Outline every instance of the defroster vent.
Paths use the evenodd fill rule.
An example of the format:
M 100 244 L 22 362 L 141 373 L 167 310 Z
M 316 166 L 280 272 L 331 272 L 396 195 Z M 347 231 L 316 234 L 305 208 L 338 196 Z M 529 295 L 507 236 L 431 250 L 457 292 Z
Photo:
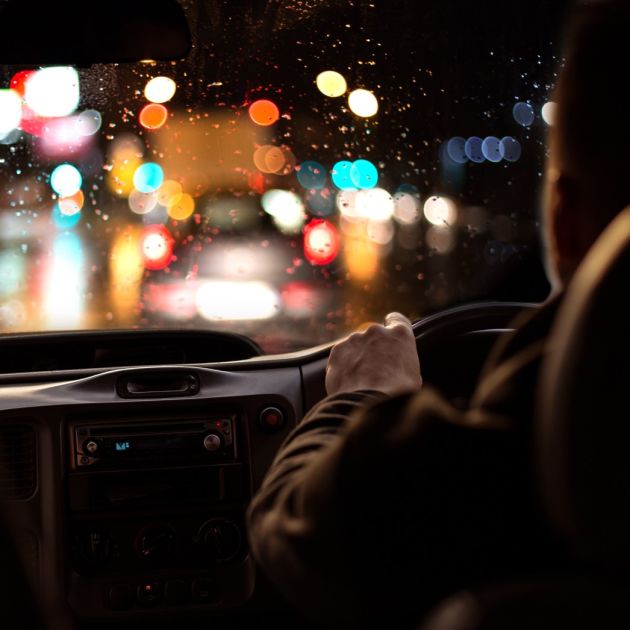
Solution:
M 27 425 L 13 425 L 0 428 L 0 498 L 9 501 L 16 501 L 29 499 L 35 491 L 37 475 L 36 466 L 36 439 L 34 429 Z

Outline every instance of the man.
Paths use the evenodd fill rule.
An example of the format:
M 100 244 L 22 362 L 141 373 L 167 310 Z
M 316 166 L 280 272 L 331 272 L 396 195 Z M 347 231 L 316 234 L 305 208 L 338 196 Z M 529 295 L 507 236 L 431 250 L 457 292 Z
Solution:
M 331 352 L 326 377 L 328 397 L 311 411 L 282 447 L 248 513 L 252 551 L 263 569 L 290 601 L 316 622 L 347 627 L 400 627 L 414 622 L 443 597 L 457 589 L 514 576 L 568 569 L 568 555 L 548 528 L 539 507 L 532 468 L 534 403 L 537 375 L 560 292 L 533 316 L 522 317 L 514 334 L 500 341 L 489 359 L 468 411 L 460 413 L 423 382 L 410 321 L 398 313 L 389 314 L 383 326 L 375 325 L 338 343 Z M 549 274 L 558 290 L 566 284 L 603 228 L 630 202 L 629 168 L 630 118 L 627 112 L 629 53 L 625 40 L 630 30 L 630 2 L 622 0 L 583 3 L 577 8 L 557 89 L 557 120 L 551 131 L 545 205 L 545 231 Z

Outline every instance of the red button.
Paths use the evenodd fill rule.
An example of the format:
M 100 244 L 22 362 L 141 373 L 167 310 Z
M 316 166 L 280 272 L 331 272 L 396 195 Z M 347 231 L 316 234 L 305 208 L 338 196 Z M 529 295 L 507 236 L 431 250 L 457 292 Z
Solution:
M 261 425 L 265 430 L 273 431 L 281 429 L 285 421 L 284 415 L 280 409 L 273 407 L 267 407 L 261 411 L 259 419 Z

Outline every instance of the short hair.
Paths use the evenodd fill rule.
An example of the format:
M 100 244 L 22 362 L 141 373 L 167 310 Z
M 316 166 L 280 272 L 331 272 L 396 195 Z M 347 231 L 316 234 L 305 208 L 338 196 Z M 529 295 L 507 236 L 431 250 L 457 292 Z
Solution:
M 558 80 L 555 97 L 558 106 L 555 132 L 557 157 L 562 170 L 579 181 L 584 193 L 602 209 L 594 219 L 601 229 L 619 212 L 630 203 L 630 105 L 629 94 L 630 72 L 630 0 L 591 0 L 581 2 L 576 6 L 565 40 L 565 63 Z

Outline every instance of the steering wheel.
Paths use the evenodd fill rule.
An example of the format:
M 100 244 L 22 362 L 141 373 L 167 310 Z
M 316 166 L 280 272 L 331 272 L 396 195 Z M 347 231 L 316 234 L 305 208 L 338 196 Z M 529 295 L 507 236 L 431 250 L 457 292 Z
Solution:
M 443 310 L 414 322 L 413 328 L 419 353 L 424 381 L 436 387 L 457 406 L 465 406 L 475 387 L 484 362 L 491 348 L 500 335 L 510 332 L 512 320 L 521 312 L 538 308 L 536 304 L 515 302 L 477 302 Z M 331 345 L 317 353 L 312 361 L 302 366 L 305 412 L 325 396 L 325 370 Z

